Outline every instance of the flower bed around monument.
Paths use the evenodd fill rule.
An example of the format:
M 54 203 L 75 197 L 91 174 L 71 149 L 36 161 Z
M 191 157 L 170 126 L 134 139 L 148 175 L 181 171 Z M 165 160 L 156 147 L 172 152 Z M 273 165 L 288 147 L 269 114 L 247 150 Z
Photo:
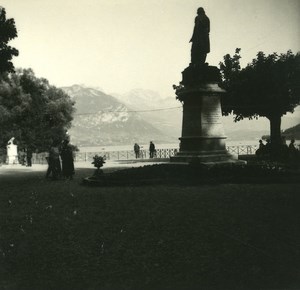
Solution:
M 97 178 L 89 177 L 83 179 L 83 184 L 101 186 L 126 185 L 168 184 L 203 184 L 226 183 L 263 183 L 278 182 L 282 183 L 299 182 L 299 172 L 291 169 L 285 164 L 275 162 L 255 161 L 253 162 L 248 162 L 248 165 L 242 166 L 235 166 L 231 164 L 209 167 L 195 165 L 167 164 L 161 164 L 151 165 L 135 168 L 125 169 L 103 174 Z

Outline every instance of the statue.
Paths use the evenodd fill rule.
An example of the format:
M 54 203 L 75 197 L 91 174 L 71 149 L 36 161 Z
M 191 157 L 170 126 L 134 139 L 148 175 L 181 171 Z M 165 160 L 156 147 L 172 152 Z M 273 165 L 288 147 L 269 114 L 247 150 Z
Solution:
M 201 6 L 197 11 L 197 15 L 195 19 L 195 23 L 192 37 L 190 41 L 191 43 L 192 41 L 191 56 L 191 64 L 194 65 L 202 65 L 205 63 L 207 54 L 208 53 L 210 52 L 210 43 L 209 39 L 210 25 L 210 21 L 208 17 L 206 15 L 204 10 Z
M 221 75 L 219 69 L 215 66 L 210 66 L 205 62 L 207 54 L 210 50 L 209 34 L 210 30 L 210 19 L 206 16 L 203 8 L 198 8 L 192 37 L 190 42 L 192 42 L 191 55 L 191 62 L 187 68 L 182 72 L 182 80 L 179 86 L 174 86 L 178 100 L 182 103 L 183 109 L 182 127 L 180 141 L 180 150 L 169 160 L 172 162 L 179 162 L 192 164 L 195 168 L 205 168 L 209 169 L 213 166 L 220 166 L 245 165 L 245 161 L 240 160 L 236 160 L 227 152 L 225 141 L 226 138 L 222 122 L 221 97 L 227 92 L 219 86 L 221 79 Z
M 17 145 L 14 144 L 14 142 L 15 138 L 13 137 L 8 141 L 7 146 L 7 154 L 8 164 L 13 164 L 17 163 L 18 160 Z

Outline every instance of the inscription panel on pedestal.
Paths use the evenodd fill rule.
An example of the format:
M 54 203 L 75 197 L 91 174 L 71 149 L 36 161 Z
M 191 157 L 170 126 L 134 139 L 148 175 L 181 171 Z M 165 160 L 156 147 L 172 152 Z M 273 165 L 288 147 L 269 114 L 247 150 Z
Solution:
M 220 124 L 221 122 L 221 116 L 222 118 L 221 112 L 203 112 L 201 116 L 202 116 L 202 123 L 215 124 Z
M 221 109 L 220 100 L 218 96 L 205 96 L 203 99 L 202 106 L 201 119 L 202 131 L 203 135 L 208 136 L 224 136 L 224 131 L 222 121 L 222 114 Z
M 218 124 L 222 123 L 221 119 L 222 115 L 221 110 L 220 100 L 218 96 L 209 96 L 203 98 L 202 109 L 201 116 L 201 120 L 203 124 Z

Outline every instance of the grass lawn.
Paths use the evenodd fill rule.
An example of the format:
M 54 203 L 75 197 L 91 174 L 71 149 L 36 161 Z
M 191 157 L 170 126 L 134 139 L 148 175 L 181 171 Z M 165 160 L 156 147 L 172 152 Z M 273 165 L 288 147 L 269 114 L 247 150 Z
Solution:
M 81 185 L 81 179 L 92 174 L 94 169 L 77 169 L 75 179 L 71 181 L 51 181 L 44 178 L 45 172 L 30 172 L 15 174 L 0 175 L 0 289 L 182 289 L 300 289 L 300 183 L 236 184 L 161 184 L 91 187 Z

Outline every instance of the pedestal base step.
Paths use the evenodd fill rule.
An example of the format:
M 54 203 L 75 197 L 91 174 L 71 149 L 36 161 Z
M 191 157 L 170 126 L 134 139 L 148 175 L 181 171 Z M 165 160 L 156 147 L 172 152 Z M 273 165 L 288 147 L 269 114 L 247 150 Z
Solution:
M 185 163 L 191 164 L 197 166 L 197 165 L 202 166 L 208 167 L 219 166 L 243 166 L 247 164 L 247 162 L 243 160 L 238 160 L 231 155 L 230 154 L 214 155 L 181 155 L 179 154 L 175 156 L 170 158 L 170 162 L 179 163 Z

